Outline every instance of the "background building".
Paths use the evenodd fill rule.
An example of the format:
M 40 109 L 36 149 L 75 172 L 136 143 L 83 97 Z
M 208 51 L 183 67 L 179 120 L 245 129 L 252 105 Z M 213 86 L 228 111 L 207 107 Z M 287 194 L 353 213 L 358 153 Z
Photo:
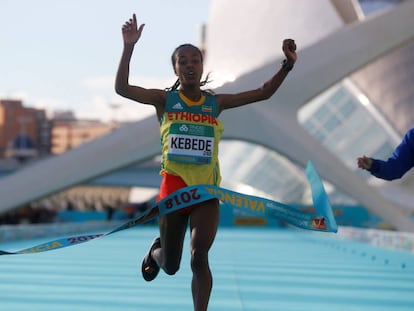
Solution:
M 69 150 L 77 147 L 80 145 L 104 135 L 113 130 L 113 126 L 98 120 L 80 120 L 76 119 L 72 112 L 55 112 L 52 119 L 52 132 L 51 139 L 52 143 L 51 154 L 60 154 Z
M 45 110 L 25 107 L 20 100 L 0 100 L 0 157 L 13 157 L 18 158 L 23 161 L 35 157 L 48 154 L 50 151 L 50 124 L 47 119 Z
M 0 99 L 0 158 L 13 158 L 24 160 L 42 157 L 51 154 L 59 154 L 75 148 L 84 143 L 106 134 L 116 128 L 113 122 L 107 123 L 97 120 L 78 120 L 71 111 L 55 111 L 49 120 L 44 109 L 37 109 L 23 106 L 22 100 Z

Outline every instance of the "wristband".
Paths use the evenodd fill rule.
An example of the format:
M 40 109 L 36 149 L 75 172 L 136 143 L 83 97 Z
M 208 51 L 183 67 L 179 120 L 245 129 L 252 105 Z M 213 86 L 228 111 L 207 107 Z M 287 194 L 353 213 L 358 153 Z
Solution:
M 289 64 L 287 59 L 284 59 L 281 63 L 281 68 L 286 72 L 288 72 L 292 70 L 294 66 L 294 64 Z

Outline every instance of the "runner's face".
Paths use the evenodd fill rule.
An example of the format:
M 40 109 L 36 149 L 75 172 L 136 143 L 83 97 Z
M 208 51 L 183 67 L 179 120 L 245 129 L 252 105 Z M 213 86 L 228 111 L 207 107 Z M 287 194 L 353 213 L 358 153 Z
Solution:
M 181 85 L 199 85 L 203 71 L 203 66 L 201 56 L 199 51 L 193 47 L 182 47 L 176 52 L 174 70 L 180 81 Z

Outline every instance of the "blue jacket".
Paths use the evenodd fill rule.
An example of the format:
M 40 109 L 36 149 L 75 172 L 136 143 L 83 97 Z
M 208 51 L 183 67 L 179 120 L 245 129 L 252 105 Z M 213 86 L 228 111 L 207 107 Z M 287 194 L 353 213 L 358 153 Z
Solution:
M 414 166 L 414 128 L 411 128 L 405 135 L 401 143 L 397 146 L 392 155 L 387 161 L 383 161 L 378 159 L 373 159 L 372 165 L 369 170 L 371 174 L 379 178 L 387 180 L 392 180 L 400 178 L 409 170 Z

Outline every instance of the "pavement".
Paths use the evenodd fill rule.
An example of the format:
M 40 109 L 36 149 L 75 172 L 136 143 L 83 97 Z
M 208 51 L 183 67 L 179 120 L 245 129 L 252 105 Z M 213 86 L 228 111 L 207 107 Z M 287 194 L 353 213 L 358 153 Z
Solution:
M 288 228 L 224 227 L 219 229 L 216 240 L 210 253 L 210 263 L 213 274 L 214 284 L 208 311 L 325 310 L 333 311 L 347 310 L 403 311 L 414 310 L 414 254 L 404 251 L 386 249 L 339 238 L 334 233 L 319 234 Z M 121 311 L 135 310 L 193 311 L 190 285 L 191 277 L 188 233 L 186 239 L 181 268 L 175 276 L 169 276 L 162 272 L 153 282 L 146 282 L 142 279 L 140 269 L 142 259 L 158 231 L 157 227 L 148 225 L 123 231 L 78 245 L 42 253 L 0 256 L 0 307 L 2 311 L 28 310 L 55 311 Z M 8 242 L 0 244 L 0 250 L 14 251 L 50 240 L 44 239 Z

